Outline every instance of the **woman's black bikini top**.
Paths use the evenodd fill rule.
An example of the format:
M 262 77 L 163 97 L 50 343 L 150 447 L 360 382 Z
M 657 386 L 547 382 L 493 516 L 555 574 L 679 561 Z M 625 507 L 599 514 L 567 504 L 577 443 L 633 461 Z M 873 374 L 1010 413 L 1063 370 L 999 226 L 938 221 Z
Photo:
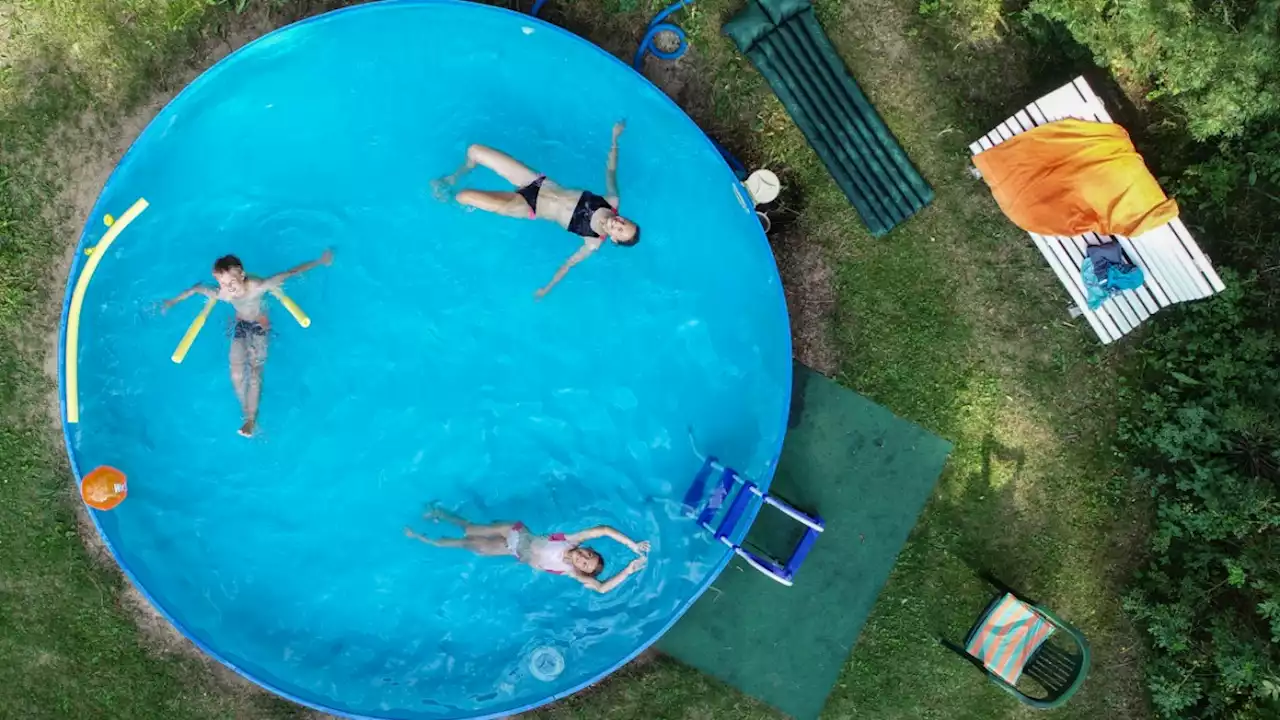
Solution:
M 591 220 L 595 212 L 603 208 L 614 209 L 605 198 L 584 190 L 574 209 L 567 225 L 566 230 L 576 235 L 587 237 L 598 237 L 602 238 L 606 237 L 598 234 L 591 226 Z

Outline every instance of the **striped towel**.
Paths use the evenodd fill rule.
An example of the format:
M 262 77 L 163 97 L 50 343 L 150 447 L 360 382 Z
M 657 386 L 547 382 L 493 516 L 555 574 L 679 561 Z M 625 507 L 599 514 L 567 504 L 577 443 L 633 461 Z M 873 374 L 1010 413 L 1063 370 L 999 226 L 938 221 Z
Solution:
M 1010 594 L 1005 594 L 992 610 L 981 621 L 971 636 L 966 649 L 969 654 L 982 661 L 987 669 L 1012 685 L 1016 685 L 1029 658 L 1054 631 L 1054 627 L 1030 606 Z

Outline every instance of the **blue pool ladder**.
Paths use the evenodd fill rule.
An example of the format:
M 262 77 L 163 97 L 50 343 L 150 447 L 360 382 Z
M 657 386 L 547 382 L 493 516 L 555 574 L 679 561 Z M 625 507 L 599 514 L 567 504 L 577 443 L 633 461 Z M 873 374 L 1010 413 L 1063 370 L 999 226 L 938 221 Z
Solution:
M 795 574 L 810 552 L 819 535 L 826 528 L 821 517 L 803 512 L 786 502 L 762 490 L 753 482 L 713 458 L 708 457 L 685 498 L 686 508 L 699 508 L 697 522 L 754 568 L 787 587 L 792 586 Z M 742 547 L 750 522 L 739 531 L 744 516 L 751 516 L 764 505 L 773 506 L 806 527 L 805 533 L 785 563 L 765 554 Z M 718 477 L 708 495 L 707 487 L 718 473 Z

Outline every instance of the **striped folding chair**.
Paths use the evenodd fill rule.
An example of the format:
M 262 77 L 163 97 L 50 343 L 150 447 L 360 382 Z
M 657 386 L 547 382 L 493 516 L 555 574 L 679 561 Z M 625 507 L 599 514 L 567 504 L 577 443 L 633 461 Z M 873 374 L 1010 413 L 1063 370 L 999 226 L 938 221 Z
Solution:
M 962 647 L 944 638 L 939 638 L 942 644 L 980 668 L 990 680 L 1026 704 L 1041 709 L 1051 709 L 1064 704 L 1081 686 L 1089 668 L 1089 651 L 1087 643 L 1079 631 L 1057 618 L 1047 610 L 1024 598 L 993 578 L 985 577 L 999 591 L 970 630 Z

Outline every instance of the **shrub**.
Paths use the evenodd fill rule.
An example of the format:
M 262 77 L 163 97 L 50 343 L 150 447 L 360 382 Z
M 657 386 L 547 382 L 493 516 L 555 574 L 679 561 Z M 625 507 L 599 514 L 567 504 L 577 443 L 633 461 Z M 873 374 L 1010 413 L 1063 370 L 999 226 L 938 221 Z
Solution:
M 1177 197 L 1190 222 L 1208 223 L 1212 238 L 1222 239 L 1213 247 L 1215 258 L 1236 266 L 1257 269 L 1261 285 L 1256 300 L 1273 315 L 1280 307 L 1280 225 L 1274 221 L 1280 211 L 1280 129 L 1252 133 L 1238 140 L 1218 142 L 1209 158 L 1187 169 L 1177 189 Z
M 1258 285 L 1228 275 L 1228 289 L 1216 298 L 1186 307 L 1179 322 L 1161 325 L 1143 341 L 1142 385 L 1128 394 L 1134 408 L 1120 423 L 1117 446 L 1137 468 L 1137 479 L 1148 483 L 1155 500 L 1157 523 L 1152 543 L 1153 558 L 1124 604 L 1150 635 L 1153 657 L 1146 671 L 1158 715 L 1168 718 L 1223 718 L 1274 717 L 1280 707 L 1280 601 L 1280 447 L 1280 334 L 1262 324 L 1254 309 Z
M 1191 304 L 1154 325 L 1142 342 L 1137 374 L 1126 382 L 1116 446 L 1153 495 L 1156 518 L 1151 560 L 1125 599 L 1125 607 L 1149 635 L 1152 647 L 1146 673 L 1156 711 L 1162 718 L 1272 718 L 1280 716 L 1280 330 L 1275 307 L 1280 297 L 1280 279 L 1274 275 L 1280 251 L 1280 227 L 1272 220 L 1280 209 L 1280 133 L 1273 130 L 1218 144 L 1208 158 L 1186 170 L 1175 190 L 1188 222 L 1196 222 L 1208 240 L 1218 239 L 1212 255 L 1249 271 L 1247 277 L 1224 271 L 1227 290 L 1211 300 Z
M 1030 11 L 1063 23 L 1079 42 L 1091 49 L 1099 63 L 1109 66 L 1116 74 L 1151 88 L 1148 98 L 1162 101 L 1182 116 L 1182 121 L 1193 137 L 1201 140 L 1216 136 L 1238 136 L 1247 126 L 1280 113 L 1280 0 L 1031 0 Z

